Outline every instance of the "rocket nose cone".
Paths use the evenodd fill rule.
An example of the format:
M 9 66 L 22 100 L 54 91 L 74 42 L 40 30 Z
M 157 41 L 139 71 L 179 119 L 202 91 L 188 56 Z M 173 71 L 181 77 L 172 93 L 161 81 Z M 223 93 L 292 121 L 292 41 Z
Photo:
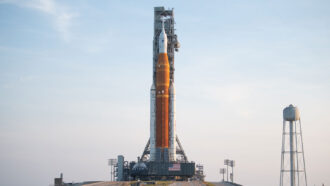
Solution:
M 166 20 L 162 20 L 162 29 L 158 39 L 159 39 L 159 53 L 167 53 L 167 37 L 164 26 L 164 21 Z

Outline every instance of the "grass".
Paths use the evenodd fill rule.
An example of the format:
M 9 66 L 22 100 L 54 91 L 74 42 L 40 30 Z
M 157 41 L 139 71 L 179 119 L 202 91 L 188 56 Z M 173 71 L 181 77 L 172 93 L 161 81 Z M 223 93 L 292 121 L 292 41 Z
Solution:
M 204 182 L 203 183 L 207 185 L 205 186 L 213 186 L 215 185 L 209 182 Z

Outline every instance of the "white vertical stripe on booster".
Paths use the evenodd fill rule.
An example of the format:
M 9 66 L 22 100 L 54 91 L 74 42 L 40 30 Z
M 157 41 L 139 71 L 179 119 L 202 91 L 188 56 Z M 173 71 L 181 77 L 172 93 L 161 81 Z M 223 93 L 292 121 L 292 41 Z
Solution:
M 154 84 L 153 82 L 150 92 L 150 159 L 148 160 L 153 161 L 155 161 L 156 151 L 156 144 L 155 146 L 156 140 L 155 132 L 156 126 L 155 128 L 156 122 L 156 89 Z

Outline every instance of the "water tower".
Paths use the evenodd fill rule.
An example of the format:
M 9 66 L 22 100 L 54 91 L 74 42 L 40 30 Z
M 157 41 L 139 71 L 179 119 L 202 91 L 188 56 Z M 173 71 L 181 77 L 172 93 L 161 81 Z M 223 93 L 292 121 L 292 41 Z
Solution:
M 302 132 L 300 116 L 299 110 L 291 104 L 283 110 L 283 125 L 282 142 L 281 163 L 280 182 L 280 186 L 307 186 L 307 178 L 306 174 L 304 153 Z

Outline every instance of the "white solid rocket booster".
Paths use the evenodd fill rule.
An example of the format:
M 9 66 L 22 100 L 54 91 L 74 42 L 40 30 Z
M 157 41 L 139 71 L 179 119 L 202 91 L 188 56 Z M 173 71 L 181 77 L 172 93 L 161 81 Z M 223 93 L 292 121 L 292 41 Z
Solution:
M 170 161 L 176 161 L 176 145 L 175 141 L 176 137 L 176 128 L 175 111 L 175 91 L 174 82 L 172 82 L 169 89 L 170 96 L 169 113 L 170 111 L 169 117 L 170 115 L 169 122 L 169 142 L 170 150 L 169 148 L 170 157 L 169 155 Z
M 155 159 L 156 147 L 155 142 L 156 144 L 156 135 L 155 137 L 156 123 L 156 88 L 154 84 L 154 82 L 151 87 L 150 94 L 150 161 L 154 161 Z

